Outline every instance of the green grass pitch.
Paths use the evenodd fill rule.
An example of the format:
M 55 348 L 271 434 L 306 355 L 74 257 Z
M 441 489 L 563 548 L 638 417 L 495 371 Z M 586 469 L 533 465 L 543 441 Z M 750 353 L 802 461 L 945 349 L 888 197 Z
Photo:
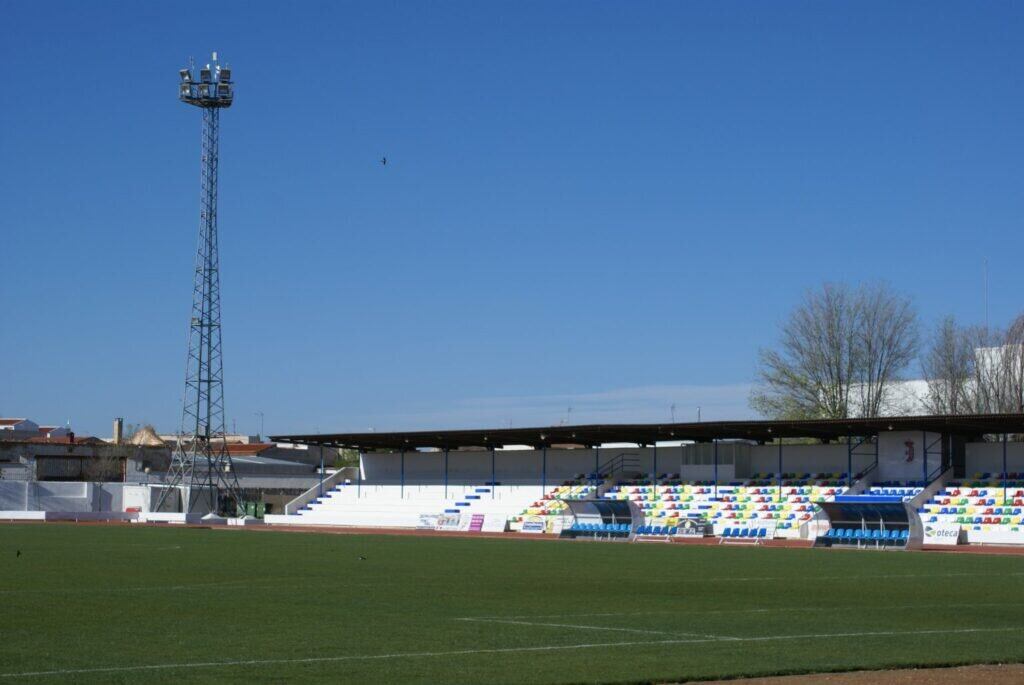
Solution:
M 0 525 L 0 682 L 273 682 L 285 679 L 342 682 L 479 683 L 640 682 L 867 668 L 1024 660 L 1024 557 L 595 543 L 346 535 L 112 526 Z

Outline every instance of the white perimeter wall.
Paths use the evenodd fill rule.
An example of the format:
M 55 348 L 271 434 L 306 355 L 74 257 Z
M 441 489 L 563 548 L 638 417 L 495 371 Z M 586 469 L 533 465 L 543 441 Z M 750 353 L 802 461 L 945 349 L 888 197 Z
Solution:
M 847 468 L 847 445 L 843 444 L 802 444 L 792 445 L 784 444 L 782 450 L 783 472 L 820 473 L 846 472 Z M 779 445 L 757 445 L 751 448 L 751 473 L 777 473 L 779 468 Z M 872 452 L 871 458 L 854 455 L 854 472 L 860 471 L 859 464 L 873 463 L 874 457 Z
M 966 447 L 966 475 L 969 479 L 976 473 L 1001 473 L 1002 469 L 1003 449 L 1002 443 L 992 442 L 994 443 L 968 443 Z M 1016 442 L 1008 442 L 1006 451 L 1007 457 L 1007 471 L 1011 473 L 1019 473 L 1024 472 L 1024 443 Z
M 923 475 L 923 435 L 918 432 L 882 433 L 879 442 L 879 469 L 875 480 L 920 480 Z M 783 445 L 783 472 L 845 472 L 847 468 L 847 444 Z M 540 484 L 543 454 L 538 450 L 495 451 L 495 480 L 505 485 Z M 734 465 L 719 463 L 719 482 L 748 477 L 753 473 L 775 473 L 778 469 L 778 445 L 754 445 L 736 450 Z M 447 480 L 450 485 L 479 484 L 491 481 L 491 453 L 487 451 L 449 451 Z M 552 485 L 593 471 L 595 467 L 594 449 L 551 449 L 547 451 L 546 483 Z M 444 482 L 444 452 L 407 452 L 405 456 L 405 484 L 440 484 Z M 713 466 L 683 464 L 683 451 L 694 451 L 695 445 L 657 447 L 657 473 L 680 474 L 687 480 L 712 479 Z M 361 457 L 362 475 L 366 483 L 397 484 L 401 481 L 400 453 L 366 453 Z M 1001 472 L 1002 448 L 1000 443 L 968 443 L 966 453 L 967 476 L 977 472 Z M 654 450 L 650 448 L 626 448 L 599 448 L 598 461 L 602 465 L 617 455 L 626 455 L 640 464 L 632 469 L 647 475 L 653 470 Z M 1008 472 L 1024 472 L 1024 443 L 1013 442 L 1008 444 Z M 854 473 L 862 471 L 874 462 L 874 444 L 864 444 L 853 456 Z M 929 457 L 929 471 L 940 464 L 937 443 Z M 913 442 L 914 458 L 907 462 L 907 442 Z M 931 445 L 938 436 L 928 433 L 927 440 Z M 720 444 L 720 458 L 726 446 Z
M 494 453 L 495 480 L 505 485 L 522 484 L 538 484 L 541 480 L 542 471 L 546 471 L 546 482 L 554 484 L 595 470 L 595 451 L 590 449 L 548 449 L 545 469 L 543 469 L 544 458 L 541 450 L 499 450 Z M 448 457 L 448 484 L 477 484 L 491 481 L 491 453 L 487 451 L 450 451 Z M 444 452 L 406 452 L 405 457 L 405 483 L 444 483 Z M 401 453 L 372 453 L 361 455 L 362 478 L 371 483 L 399 483 L 401 479 Z M 597 451 L 597 463 L 602 465 L 618 455 L 625 455 L 640 465 L 626 470 L 649 474 L 653 469 L 655 456 L 653 448 L 602 448 Z M 679 473 L 682 447 L 657 447 L 657 472 L 662 473 Z

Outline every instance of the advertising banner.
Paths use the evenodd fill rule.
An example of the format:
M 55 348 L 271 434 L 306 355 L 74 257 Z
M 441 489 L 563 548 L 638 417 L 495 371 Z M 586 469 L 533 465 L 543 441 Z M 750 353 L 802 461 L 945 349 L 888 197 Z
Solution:
M 685 520 L 678 525 L 676 537 L 699 538 L 708 536 L 712 534 L 711 529 L 711 525 L 705 520 Z
M 461 514 L 442 514 L 437 516 L 436 530 L 445 530 L 456 531 L 460 529 Z
M 525 533 L 542 534 L 548 531 L 546 529 L 547 527 L 545 517 L 537 516 L 528 516 L 523 520 L 522 525 L 521 532 Z
M 930 545 L 955 545 L 960 544 L 961 536 L 961 527 L 959 523 L 934 523 L 924 523 L 924 531 L 923 544 Z

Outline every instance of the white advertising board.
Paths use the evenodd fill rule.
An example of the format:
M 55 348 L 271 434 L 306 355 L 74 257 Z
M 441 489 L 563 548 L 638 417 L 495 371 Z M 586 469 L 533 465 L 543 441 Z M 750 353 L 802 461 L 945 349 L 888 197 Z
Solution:
M 960 544 L 961 537 L 961 526 L 957 523 L 933 523 L 924 523 L 924 529 L 923 544 L 930 545 L 945 545 L 954 546 Z
M 536 516 L 529 516 L 523 519 L 521 533 L 542 534 L 546 532 L 546 522 L 544 517 Z
M 484 532 L 504 532 L 506 528 L 507 520 L 506 516 L 502 514 L 497 514 L 491 513 L 489 514 L 485 514 L 484 521 L 481 531 Z
M 1012 544 L 1019 545 L 1024 544 L 1024 530 L 1018 528 L 1016 529 L 1005 526 L 983 526 L 969 528 L 966 533 L 968 543 L 995 544 Z

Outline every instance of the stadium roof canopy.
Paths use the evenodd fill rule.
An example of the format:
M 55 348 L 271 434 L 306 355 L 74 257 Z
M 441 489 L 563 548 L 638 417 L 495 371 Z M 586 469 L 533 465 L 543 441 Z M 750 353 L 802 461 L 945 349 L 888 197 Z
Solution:
M 609 443 L 631 443 L 647 445 L 657 442 L 682 441 L 709 441 L 717 439 L 738 439 L 768 441 L 778 438 L 809 438 L 833 440 L 850 436 L 864 437 L 887 431 L 922 431 L 970 436 L 985 434 L 1024 433 L 1024 414 L 988 414 L 984 415 L 923 416 L 785 421 L 719 421 L 687 423 L 641 424 L 607 424 L 496 429 L 345 433 L 271 436 L 274 442 L 353 448 L 365 451 L 374 449 L 411 450 L 418 448 L 456 449 L 469 447 L 488 448 L 509 445 L 529 445 L 537 448 L 555 445 L 596 446 Z

